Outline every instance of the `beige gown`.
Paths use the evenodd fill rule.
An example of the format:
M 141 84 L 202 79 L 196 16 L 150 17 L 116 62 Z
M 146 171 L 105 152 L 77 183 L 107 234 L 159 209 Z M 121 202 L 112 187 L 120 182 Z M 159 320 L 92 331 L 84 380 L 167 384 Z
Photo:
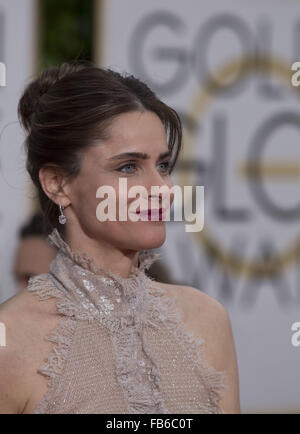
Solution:
M 139 264 L 128 278 L 124 278 L 107 270 L 96 268 L 93 260 L 86 255 L 72 251 L 55 228 L 49 237 L 50 243 L 58 248 L 57 256 L 51 264 L 49 273 L 41 274 L 30 279 L 27 290 L 35 292 L 41 301 L 55 296 L 57 309 L 61 316 L 59 324 L 45 339 L 54 342 L 54 349 L 37 372 L 48 377 L 48 389 L 33 413 L 98 413 L 109 414 L 224 413 L 219 403 L 222 389 L 227 388 L 225 372 L 216 370 L 206 362 L 202 354 L 203 340 L 194 338 L 185 328 L 175 301 L 166 295 L 166 291 L 157 285 L 145 272 L 160 255 L 149 251 L 140 251 Z

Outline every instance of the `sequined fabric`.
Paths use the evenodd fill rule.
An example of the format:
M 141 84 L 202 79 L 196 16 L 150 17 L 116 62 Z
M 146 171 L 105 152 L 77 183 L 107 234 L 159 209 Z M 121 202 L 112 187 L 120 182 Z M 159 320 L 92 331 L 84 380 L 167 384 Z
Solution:
M 54 343 L 54 349 L 38 372 L 48 378 L 48 390 L 33 413 L 83 413 L 128 414 L 143 413 L 153 414 L 168 413 L 224 413 L 219 403 L 222 388 L 227 388 L 225 372 L 217 371 L 205 362 L 202 352 L 203 340 L 194 338 L 181 321 L 181 313 L 175 303 L 158 284 L 145 273 L 152 263 L 159 258 L 160 254 L 146 251 L 140 252 L 138 265 L 127 279 L 95 266 L 93 259 L 84 254 L 72 251 L 55 228 L 48 240 L 59 249 L 56 257 L 51 264 L 49 273 L 38 275 L 29 280 L 28 290 L 36 293 L 42 301 L 55 296 L 58 313 L 62 315 L 59 324 L 46 339 Z

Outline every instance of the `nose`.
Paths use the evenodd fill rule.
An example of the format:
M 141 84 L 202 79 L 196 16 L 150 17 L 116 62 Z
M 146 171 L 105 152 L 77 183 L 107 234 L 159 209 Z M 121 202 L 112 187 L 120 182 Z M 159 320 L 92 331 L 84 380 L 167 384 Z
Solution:
M 149 180 L 146 187 L 148 192 L 148 198 L 153 200 L 158 206 L 162 206 L 165 208 L 171 207 L 172 203 L 174 199 L 174 194 L 170 190 L 173 185 L 171 178 L 168 176 L 163 175 L 156 170 L 153 170 L 149 176 Z M 170 201 L 169 206 L 165 201 Z M 153 188 L 157 186 L 157 189 Z M 162 196 L 165 195 L 165 198 Z

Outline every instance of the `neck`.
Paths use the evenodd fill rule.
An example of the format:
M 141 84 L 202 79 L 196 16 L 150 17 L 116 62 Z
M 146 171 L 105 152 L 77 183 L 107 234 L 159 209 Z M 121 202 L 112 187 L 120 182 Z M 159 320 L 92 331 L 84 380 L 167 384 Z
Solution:
M 138 260 L 139 252 L 130 250 L 124 251 L 108 243 L 104 240 L 100 240 L 90 237 L 81 230 L 76 230 L 72 227 L 66 227 L 66 234 L 65 239 L 71 250 L 79 253 L 80 254 L 86 254 L 93 259 L 95 266 L 104 269 L 108 269 L 114 273 L 124 278 L 128 278 L 134 267 L 138 266 Z

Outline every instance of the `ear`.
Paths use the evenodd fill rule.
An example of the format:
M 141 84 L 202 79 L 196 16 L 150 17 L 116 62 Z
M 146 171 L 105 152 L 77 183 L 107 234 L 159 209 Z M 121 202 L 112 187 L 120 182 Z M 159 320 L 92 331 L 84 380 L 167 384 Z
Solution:
M 40 183 L 46 195 L 55 203 L 64 207 L 68 206 L 71 202 L 68 195 L 68 190 L 66 186 L 66 177 L 61 170 L 57 166 L 51 165 L 44 165 L 39 171 L 39 177 Z

